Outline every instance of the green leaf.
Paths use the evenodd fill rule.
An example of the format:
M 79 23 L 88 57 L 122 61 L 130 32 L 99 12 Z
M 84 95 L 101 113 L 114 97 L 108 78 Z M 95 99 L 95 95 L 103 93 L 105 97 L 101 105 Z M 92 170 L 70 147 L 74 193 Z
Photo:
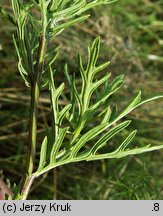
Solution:
M 68 72 L 68 68 L 67 64 L 65 64 L 64 69 L 64 73 L 68 83 L 68 85 L 70 92 L 70 99 L 72 106 L 71 112 L 70 114 L 69 121 L 71 124 L 72 125 L 76 125 L 76 124 L 73 118 L 75 115 L 76 103 L 76 98 L 74 90 L 74 88 L 71 81 L 72 81 L 73 77 L 72 79 L 72 75 L 71 77 Z M 79 99 L 79 107 L 80 105 L 80 98 L 77 99 L 77 100 Z
M 109 122 L 111 115 L 112 114 L 110 106 L 106 108 L 104 117 L 103 118 L 101 122 L 101 124 Z
M 98 135 L 102 132 L 107 129 L 108 125 L 109 124 L 105 124 L 97 126 L 90 130 L 86 133 L 82 135 L 82 136 L 72 148 L 70 156 L 70 158 L 75 158 L 80 149 L 89 141 Z
M 51 36 L 56 36 L 54 35 L 58 34 L 58 32 L 62 31 L 62 30 L 75 24 L 81 22 L 85 20 L 90 16 L 88 15 L 87 15 L 77 18 L 74 19 L 66 22 L 57 26 L 56 26 L 50 30 L 51 34 L 50 32 Z
M 28 73 L 24 68 L 22 64 L 22 58 L 20 53 L 19 50 L 18 46 L 15 39 L 14 34 L 13 36 L 13 40 L 17 54 L 18 58 L 18 67 L 20 74 L 22 77 L 27 87 L 30 87 L 30 81 Z
M 150 145 L 146 145 L 145 147 L 137 148 L 129 150 L 123 151 L 124 152 L 119 152 L 116 157 L 116 158 L 120 158 L 125 157 L 131 155 L 136 155 L 141 154 L 147 152 L 149 152 L 157 150 L 163 149 L 163 145 L 161 145 L 150 147 Z
M 88 47 L 88 62 L 86 72 L 87 76 L 90 76 L 94 73 L 92 73 L 95 68 L 98 56 L 99 56 L 100 48 L 100 39 L 98 36 L 93 42 L 91 46 Z
M 57 47 L 56 47 L 55 51 L 53 48 L 48 51 L 46 57 L 48 59 L 47 62 L 47 66 L 50 67 L 54 62 L 57 58 L 59 53 L 59 51 L 61 47 L 61 45 Z
M 163 95 L 159 95 L 152 97 L 144 100 L 138 103 L 135 107 L 136 108 L 146 103 L 156 100 L 163 98 Z
M 110 65 L 110 61 L 109 61 L 107 62 L 106 62 L 100 65 L 95 67 L 93 74 L 94 75 L 103 70 Z
M 127 147 L 131 142 L 135 136 L 137 132 L 137 130 L 136 130 L 131 133 L 130 134 L 124 141 L 115 151 L 114 153 L 118 153 L 122 151 L 126 151 L 125 150 Z
M 59 112 L 58 121 L 59 126 L 63 125 L 62 124 L 63 119 L 65 118 L 67 113 L 68 113 L 72 106 L 73 105 L 69 104 L 66 106 Z
M 106 89 L 102 95 L 100 95 L 100 96 L 97 100 L 97 102 L 90 107 L 91 110 L 95 110 L 96 109 L 100 106 L 115 92 L 119 89 L 124 82 L 124 77 L 125 76 L 121 75 L 117 77 L 116 77 L 110 85 L 108 85 Z
M 46 136 L 43 141 L 41 146 L 40 157 L 39 165 L 38 170 L 39 171 L 43 169 L 46 163 L 47 157 L 46 159 L 47 155 L 47 136 Z
M 71 84 L 71 78 L 68 72 L 68 65 L 66 63 L 64 66 L 64 73 L 68 82 L 69 87 L 73 86 Z
M 30 87 L 30 81 L 28 77 L 29 77 L 28 74 L 23 67 L 21 62 L 21 58 L 18 63 L 18 68 L 21 75 L 27 87 Z
M 94 92 L 95 90 L 96 89 L 101 85 L 103 84 L 110 78 L 111 74 L 110 72 L 109 74 L 107 74 L 99 80 L 93 83 L 92 86 L 91 92 Z
M 107 159 L 114 158 L 114 159 L 118 158 L 122 158 L 128 156 L 134 155 L 138 155 L 143 153 L 150 152 L 158 150 L 163 149 L 163 145 L 161 145 L 150 147 L 150 145 L 146 145 L 145 147 L 136 148 L 129 150 L 122 151 L 116 152 L 100 155 L 98 157 L 98 155 L 88 158 L 87 161 L 99 160 L 103 159 Z
M 121 114 L 117 115 L 119 116 L 114 120 L 114 122 L 117 121 L 125 116 L 134 109 L 135 109 L 137 105 L 138 105 L 141 100 L 141 91 L 140 91 L 133 101 L 123 110 Z
M 54 127 L 55 135 L 56 138 L 58 134 L 58 117 L 59 113 L 58 106 L 58 99 L 61 94 L 63 91 L 64 87 L 64 83 L 63 83 L 56 89 L 53 87 L 51 87 L 51 101 L 52 109 L 53 123 L 52 127 Z
M 80 113 L 81 113 L 82 107 L 82 102 L 81 97 L 77 90 L 75 82 L 75 75 L 71 78 L 72 90 L 78 104 L 79 112 Z
M 126 121 L 116 126 L 107 132 L 106 131 L 105 135 L 100 138 L 94 145 L 91 150 L 91 154 L 95 154 L 98 150 L 104 146 L 105 146 L 108 141 L 109 140 L 118 133 L 126 128 L 131 122 L 129 119 L 128 121 Z
M 80 8 L 81 8 L 85 5 L 86 1 L 84 0 L 78 0 L 73 3 L 75 4 L 70 4 L 69 6 L 62 10 L 56 12 L 51 15 L 53 15 L 53 19 L 57 21 L 62 21 L 60 20 L 68 19 L 72 17 L 76 16 Z
M 63 141 L 67 132 L 69 128 L 70 127 L 65 127 L 67 128 L 60 129 L 60 131 L 57 138 L 56 139 L 56 140 L 51 151 L 50 160 L 50 164 L 52 164 L 56 162 L 56 158 L 60 148 L 63 143 Z
M 92 8 L 105 4 L 109 4 L 114 2 L 118 0 L 94 0 L 89 2 L 87 4 L 79 10 L 78 14 L 80 14 L 86 11 L 91 9 Z
M 119 155 L 121 155 L 121 152 L 124 152 L 126 148 L 131 142 L 135 136 L 137 131 L 136 130 L 132 132 L 123 142 L 116 150 L 110 153 L 101 154 L 97 155 L 93 154 L 95 155 L 90 155 L 87 160 L 89 161 L 90 160 L 97 160 L 101 159 L 114 158 L 119 158 Z
M 58 7 L 62 0 L 52 0 L 51 2 L 50 9 L 51 11 L 55 11 Z

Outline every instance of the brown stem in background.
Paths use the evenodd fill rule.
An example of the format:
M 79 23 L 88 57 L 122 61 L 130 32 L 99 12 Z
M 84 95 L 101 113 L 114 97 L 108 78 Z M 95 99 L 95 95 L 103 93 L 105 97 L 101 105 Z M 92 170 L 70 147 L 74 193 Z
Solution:
M 11 190 L 1 178 L 0 181 L 0 200 L 5 200 L 5 195 L 7 195 L 13 197 L 13 192 Z

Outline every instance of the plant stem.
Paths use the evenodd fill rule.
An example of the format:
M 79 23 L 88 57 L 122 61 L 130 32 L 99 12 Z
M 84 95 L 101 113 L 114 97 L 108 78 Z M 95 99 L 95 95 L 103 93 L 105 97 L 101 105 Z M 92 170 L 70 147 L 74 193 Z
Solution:
M 21 200 L 26 200 L 29 193 L 29 191 L 33 182 L 35 178 L 35 176 L 33 175 L 29 176 L 26 176 L 26 178 L 21 191 Z
M 43 72 L 44 68 L 45 55 L 46 51 L 46 47 L 47 41 L 46 43 L 46 38 L 43 34 L 40 38 L 39 46 L 38 50 L 37 63 L 35 72 L 33 75 L 33 77 L 31 85 L 31 95 L 30 114 L 29 132 L 28 139 L 28 149 L 27 156 L 26 169 L 26 173 L 23 179 L 22 187 L 21 192 L 22 196 L 23 196 L 27 197 L 29 190 L 34 179 L 32 176 L 33 168 L 34 168 L 34 164 L 36 149 L 37 126 L 37 122 L 38 104 L 39 100 L 40 84 L 41 76 Z
M 36 73 L 34 75 L 33 84 L 31 88 L 31 104 L 30 121 L 29 130 L 28 143 L 28 147 L 27 166 L 27 174 L 30 176 L 32 173 L 34 164 L 36 147 L 37 126 L 37 122 L 38 104 L 39 100 L 40 82 L 41 77 L 44 67 L 44 61 L 46 49 L 46 39 L 43 35 L 40 39 L 40 43 L 38 51 L 38 60 Z

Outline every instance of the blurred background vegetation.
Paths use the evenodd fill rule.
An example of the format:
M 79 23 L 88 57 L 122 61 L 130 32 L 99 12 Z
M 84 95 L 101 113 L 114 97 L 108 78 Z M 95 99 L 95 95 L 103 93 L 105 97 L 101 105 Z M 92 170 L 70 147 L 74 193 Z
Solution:
M 118 106 L 122 107 L 141 89 L 144 97 L 155 95 L 163 92 L 163 0 L 120 0 L 107 7 L 99 7 L 91 12 L 91 17 L 85 22 L 65 31 L 53 41 L 54 45 L 62 44 L 62 49 L 56 64 L 56 83 L 63 82 L 63 68 L 66 61 L 68 63 L 70 72 L 78 74 L 77 55 L 79 52 L 86 56 L 86 47 L 96 36 L 100 35 L 102 42 L 100 61 L 111 61 L 110 69 L 113 77 L 120 74 L 124 74 L 126 78 L 126 82 L 123 88 L 116 96 L 114 102 L 118 103 Z M 158 151 L 138 156 L 132 156 L 122 159 L 74 164 L 70 164 L 52 171 L 36 180 L 33 186 L 29 199 L 141 199 L 163 199 L 163 151 Z M 29 90 L 25 87 L 17 69 L 15 53 L 12 41 L 13 27 L 5 20 L 1 16 L 0 21 L 0 83 L 0 177 L 6 180 L 9 184 L 18 183 L 24 171 L 25 163 L 26 140 L 27 136 L 29 116 Z M 163 144 L 163 101 L 159 101 L 148 104 L 142 108 L 134 111 L 127 118 L 133 120 L 131 125 L 130 130 L 139 129 L 133 145 L 155 144 L 156 145 Z M 39 110 L 38 143 L 40 143 L 45 130 L 44 123 L 49 121 L 50 117 L 48 95 L 48 91 L 42 91 L 40 101 Z M 118 144 L 118 140 L 122 139 L 123 135 L 112 141 L 113 145 Z M 10 9 L 10 5 L 5 6 Z M 67 99 L 66 93 L 64 98 Z

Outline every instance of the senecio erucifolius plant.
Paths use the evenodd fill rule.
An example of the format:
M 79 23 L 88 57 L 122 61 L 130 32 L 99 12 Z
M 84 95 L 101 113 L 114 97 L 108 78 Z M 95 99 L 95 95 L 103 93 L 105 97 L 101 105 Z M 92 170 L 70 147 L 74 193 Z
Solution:
M 57 57 L 60 47 L 53 48 L 49 46 L 51 39 L 62 32 L 66 28 L 84 20 L 89 17 L 86 12 L 95 6 L 112 3 L 114 1 L 106 0 L 34 0 L 29 1 L 17 0 L 11 0 L 12 12 L 7 10 L 3 5 L 3 1 L 1 1 L 0 10 L 2 15 L 8 19 L 15 27 L 15 33 L 13 36 L 13 40 L 16 50 L 18 58 L 18 69 L 27 86 L 30 88 L 31 94 L 30 114 L 29 133 L 27 142 L 28 148 L 26 163 L 26 171 L 19 185 L 14 188 L 14 196 L 8 199 L 26 199 L 34 179 L 38 177 L 42 174 L 56 167 L 73 162 L 86 161 L 114 158 L 121 158 L 130 155 L 143 153 L 163 148 L 163 145 L 157 146 L 150 146 L 130 148 L 129 145 L 135 136 L 136 131 L 131 132 L 118 147 L 118 148 L 111 152 L 109 150 L 109 143 L 110 139 L 128 127 L 131 121 L 121 120 L 131 111 L 147 102 L 163 97 L 163 95 L 156 96 L 143 101 L 141 101 L 141 92 L 128 104 L 124 110 L 119 113 L 115 112 L 115 110 L 111 108 L 110 99 L 117 90 L 119 90 L 124 82 L 124 76 L 120 75 L 110 82 L 111 73 L 107 73 L 103 76 L 100 76 L 100 72 L 107 68 L 109 62 L 98 65 L 97 61 L 100 49 L 100 39 L 96 38 L 88 48 L 88 55 L 86 67 L 83 63 L 82 56 L 79 54 L 79 70 L 81 77 L 81 85 L 77 86 L 76 80 L 74 75 L 69 75 L 67 64 L 63 66 L 69 89 L 70 103 L 64 107 L 60 106 L 58 101 L 64 90 L 64 83 L 56 87 L 55 78 L 57 71 L 54 75 L 54 66 L 53 64 Z M 39 164 L 37 169 L 35 164 L 36 146 L 39 145 L 36 141 L 37 133 L 37 118 L 39 94 L 41 88 L 48 88 L 51 102 L 51 109 L 52 123 L 51 127 L 45 125 L 46 131 L 46 135 L 43 140 L 41 146 Z M 107 145 L 108 147 L 108 152 L 102 153 L 101 149 Z M 91 124 L 94 120 L 99 123 Z

